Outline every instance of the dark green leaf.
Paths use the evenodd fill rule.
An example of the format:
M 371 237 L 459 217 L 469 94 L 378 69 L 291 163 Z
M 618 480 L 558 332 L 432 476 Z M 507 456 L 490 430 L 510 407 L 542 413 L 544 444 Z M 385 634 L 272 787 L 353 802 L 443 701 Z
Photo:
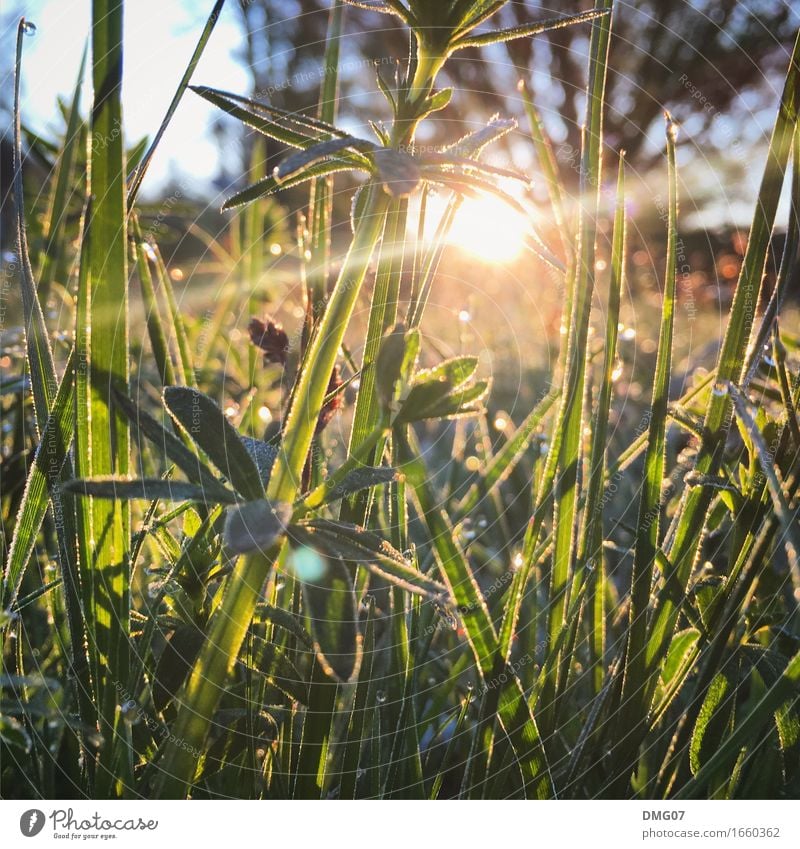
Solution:
M 241 440 L 254 462 L 258 469 L 262 485 L 265 489 L 269 481 L 273 464 L 278 453 L 277 447 L 261 440 L 246 436 L 240 436 Z
M 727 727 L 732 719 L 732 712 L 734 708 L 736 683 L 729 678 L 727 674 L 720 672 L 714 678 L 702 704 L 692 736 L 690 748 L 690 763 L 693 774 L 697 773 L 707 758 L 708 753 L 715 751 L 718 747 Z
M 179 627 L 170 635 L 160 656 L 156 668 L 152 686 L 153 704 L 158 711 L 163 711 L 176 695 L 186 679 L 205 639 L 203 632 L 193 625 L 186 624 Z
M 206 493 L 208 498 L 219 499 L 223 504 L 229 491 L 219 482 L 212 471 L 179 439 L 133 401 L 122 393 L 114 392 L 115 404 L 128 418 L 133 426 L 155 445 L 159 452 L 163 452 L 168 458 L 178 466 L 191 481 L 199 485 Z
M 206 454 L 243 497 L 249 500 L 260 499 L 264 493 L 258 468 L 245 447 L 238 433 L 229 422 L 220 408 L 211 398 L 195 389 L 181 386 L 165 387 L 163 398 L 168 410 L 175 420 Z

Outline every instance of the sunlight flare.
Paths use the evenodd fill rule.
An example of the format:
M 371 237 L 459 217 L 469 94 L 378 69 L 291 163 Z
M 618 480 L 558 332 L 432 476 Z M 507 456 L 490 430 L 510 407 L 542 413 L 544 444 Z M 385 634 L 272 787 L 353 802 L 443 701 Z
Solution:
M 484 196 L 479 198 L 466 198 L 457 213 L 448 240 L 450 244 L 465 251 L 482 260 L 495 263 L 508 263 L 516 259 L 524 248 L 526 236 L 530 229 L 529 221 L 518 212 L 497 198 Z

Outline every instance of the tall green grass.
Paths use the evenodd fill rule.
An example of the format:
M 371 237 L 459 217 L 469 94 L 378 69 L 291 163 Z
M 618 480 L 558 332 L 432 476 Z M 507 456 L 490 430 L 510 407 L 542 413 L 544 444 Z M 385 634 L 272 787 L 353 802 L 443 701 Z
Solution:
M 332 2 L 318 109 L 312 117 L 190 82 L 224 3 L 217 1 L 153 144 L 127 168 L 121 112 L 122 2 L 94 1 L 90 58 L 93 84 L 91 119 L 83 126 L 76 87 L 50 195 L 37 272 L 28 259 L 19 96 L 24 22 L 18 37 L 15 166 L 22 304 L 29 380 L 4 386 L 3 411 L 13 422 L 12 446 L 36 449 L 30 468 L 8 463 L 1 501 L 12 544 L 3 550 L 3 791 L 29 796 L 311 798 L 466 798 L 721 797 L 797 795 L 800 753 L 797 542 L 798 338 L 785 330 L 786 289 L 798 250 L 797 50 L 791 58 L 740 276 L 715 372 L 695 375 L 682 397 L 671 397 L 676 326 L 679 187 L 673 120 L 667 115 L 665 163 L 669 196 L 657 360 L 643 421 L 620 453 L 612 443 L 619 321 L 627 264 L 626 163 L 603 142 L 608 51 L 616 50 L 611 0 L 588 13 L 504 30 L 491 28 L 503 2 L 460 0 L 377 4 L 409 29 L 411 48 L 394 81 L 377 80 L 393 119 L 366 140 L 337 128 L 339 54 L 350 2 Z M 462 198 L 489 195 L 525 211 L 498 180 L 530 178 L 486 163 L 484 152 L 516 127 L 502 117 L 432 153 L 414 147 L 418 127 L 458 101 L 459 92 L 439 88 L 439 75 L 459 50 L 532 36 L 564 24 L 585 27 L 590 40 L 579 200 L 573 209 L 546 131 L 524 80 L 519 88 L 560 244 L 530 230 L 528 261 L 532 282 L 548 267 L 565 288 L 562 347 L 548 386 L 515 429 L 492 441 L 492 388 L 472 353 L 442 360 L 426 336 L 426 310 L 449 229 Z M 299 242 L 305 309 L 291 347 L 276 323 L 266 321 L 259 348 L 228 355 L 223 324 L 236 292 L 225 294 L 211 322 L 184 312 L 137 197 L 153 152 L 183 96 L 200 96 L 290 152 L 267 174 L 253 153 L 249 186 L 231 197 L 233 250 L 207 243 L 228 264 L 240 255 L 252 300 L 266 251 L 247 252 L 248 240 L 267 240 L 266 198 L 305 183 L 310 192 Z M 352 205 L 352 236 L 331 289 L 333 204 L 339 171 L 363 175 Z M 621 480 L 638 496 L 638 525 L 626 549 L 609 507 Z M 326 456 L 326 424 L 345 396 L 355 396 L 346 454 Z M 777 210 L 791 161 L 792 218 L 785 239 L 776 234 Z M 760 307 L 768 259 L 782 239 L 784 257 L 769 304 Z M 450 198 L 432 240 L 422 238 L 433 188 Z M 248 406 L 238 418 L 220 404 L 223 378 L 240 386 Z M 72 306 L 60 327 L 48 326 L 41 303 L 57 292 Z M 130 338 L 128 307 L 134 296 L 146 313 L 147 345 Z M 360 357 L 349 350 L 354 309 L 370 302 Z M 600 271 L 597 242 L 602 217 L 613 220 L 608 270 Z M 423 447 L 433 428 L 458 435 L 445 457 Z M 65 174 L 82 173 L 78 216 L 69 217 Z M 261 393 L 284 414 L 265 430 L 254 413 Z M 72 239 L 78 284 L 74 305 L 62 277 Z M 74 329 L 74 352 L 56 356 L 54 333 Z M 607 209 L 604 174 L 617 169 L 614 203 Z M 668 440 L 683 431 L 690 447 L 675 459 Z M 607 291 L 600 335 L 593 305 Z M 78 155 L 81 133 L 91 140 L 87 163 Z M 23 791 L 5 791 L 26 774 Z

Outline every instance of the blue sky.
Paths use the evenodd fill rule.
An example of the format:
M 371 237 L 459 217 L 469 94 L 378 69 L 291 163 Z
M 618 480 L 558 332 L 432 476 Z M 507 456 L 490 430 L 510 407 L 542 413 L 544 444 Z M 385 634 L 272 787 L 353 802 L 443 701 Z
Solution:
M 135 0 L 126 4 L 123 96 L 126 132 L 129 142 L 156 132 L 213 4 L 211 0 L 190 3 L 183 0 Z M 37 132 L 60 128 L 55 109 L 56 97 L 72 92 L 89 28 L 90 0 L 31 0 L 13 5 L 37 27 L 35 35 L 25 40 L 23 64 L 23 120 Z M 215 110 L 196 95 L 187 93 L 155 156 L 143 190 L 154 188 L 171 176 L 190 178 L 200 190 L 217 171 L 218 150 L 207 132 Z M 240 92 L 248 90 L 248 76 L 232 55 L 242 40 L 232 9 L 224 9 L 193 80 Z M 1 48 L 6 56 L 13 54 L 14 27 L 3 32 Z M 90 87 L 84 88 L 84 108 L 88 102 Z M 4 8 L 6 15 L 12 11 L 11 3 Z

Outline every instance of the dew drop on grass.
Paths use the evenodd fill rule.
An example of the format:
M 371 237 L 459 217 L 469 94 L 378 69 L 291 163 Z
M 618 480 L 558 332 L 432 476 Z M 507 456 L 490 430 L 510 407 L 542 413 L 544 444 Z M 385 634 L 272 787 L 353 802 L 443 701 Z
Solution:
M 37 26 L 32 22 L 28 21 L 24 21 L 22 25 L 22 30 L 25 35 L 31 37 L 35 35 L 37 31 Z
M 379 704 L 384 704 L 387 698 L 386 693 L 382 690 L 378 690 L 376 693 L 376 702 Z
M 724 397 L 728 395 L 729 391 L 728 387 L 726 382 L 720 381 L 716 381 L 712 389 L 712 395 L 719 397 Z
M 615 361 L 611 375 L 611 382 L 617 382 L 622 375 L 624 369 L 624 365 L 621 359 L 617 358 Z

